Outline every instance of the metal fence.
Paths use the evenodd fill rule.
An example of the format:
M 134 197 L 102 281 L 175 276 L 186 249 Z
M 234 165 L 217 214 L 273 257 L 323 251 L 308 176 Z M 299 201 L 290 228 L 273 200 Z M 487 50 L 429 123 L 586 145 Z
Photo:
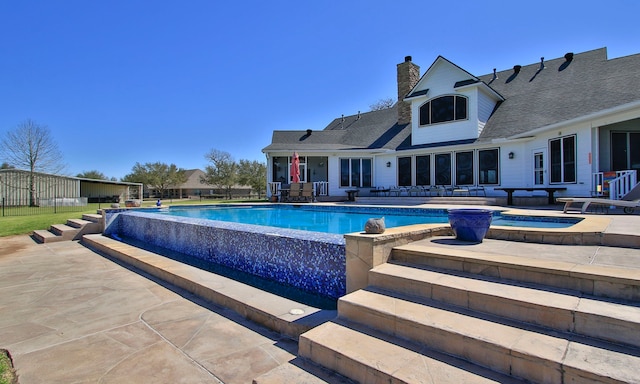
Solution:
M 86 210 L 88 202 L 86 197 L 68 198 L 62 198 L 40 199 L 36 200 L 34 204 L 26 204 L 22 201 L 18 201 L 2 197 L 1 201 L 0 214 L 2 217 L 9 216 L 17 216 L 36 215 L 52 213 L 73 212 L 78 212 Z

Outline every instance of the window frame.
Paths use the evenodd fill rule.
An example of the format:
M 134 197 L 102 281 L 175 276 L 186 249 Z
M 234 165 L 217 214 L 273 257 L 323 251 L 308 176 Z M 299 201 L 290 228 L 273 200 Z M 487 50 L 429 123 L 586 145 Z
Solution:
M 549 156 L 549 184 L 573 184 L 577 183 L 577 135 L 574 134 L 548 140 Z M 572 148 L 566 149 L 567 145 L 571 142 Z M 569 179 L 572 174 L 573 179 Z
M 477 172 L 478 176 L 477 185 L 500 185 L 500 148 L 486 148 L 484 149 L 477 149 L 477 154 L 478 158 L 477 163 Z M 483 169 L 482 158 L 482 152 L 495 152 L 495 169 L 489 167 Z M 495 170 L 496 174 L 496 182 L 483 182 L 483 171 L 487 172 L 492 170 Z
M 368 188 L 372 187 L 373 183 L 372 177 L 373 173 L 373 159 L 369 157 L 344 157 L 339 159 L 340 188 Z M 344 173 L 344 162 L 346 162 L 347 168 L 347 174 Z M 348 179 L 348 183 L 344 182 Z
M 420 106 L 418 110 L 418 125 L 421 127 L 447 123 L 468 120 L 469 116 L 469 99 L 467 96 L 456 94 L 446 94 L 444 95 L 440 95 L 427 101 Z M 441 102 L 451 97 L 453 101 L 451 105 L 444 105 L 440 108 L 447 108 L 451 114 L 451 119 L 440 120 L 441 118 L 434 122 L 434 113 L 433 104 Z M 459 104 L 460 99 L 464 101 L 464 104 Z M 464 117 L 460 117 L 463 111 L 464 113 Z M 443 111 L 439 110 L 435 113 L 440 113 Z M 464 105 L 464 111 L 462 109 L 461 105 Z

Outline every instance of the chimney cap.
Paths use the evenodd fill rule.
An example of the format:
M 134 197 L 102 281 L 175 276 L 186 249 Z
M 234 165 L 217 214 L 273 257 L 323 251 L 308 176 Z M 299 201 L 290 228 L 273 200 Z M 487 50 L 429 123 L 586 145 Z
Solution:
M 405 56 L 405 62 L 411 62 L 412 60 L 412 56 L 408 55 L 410 56 Z

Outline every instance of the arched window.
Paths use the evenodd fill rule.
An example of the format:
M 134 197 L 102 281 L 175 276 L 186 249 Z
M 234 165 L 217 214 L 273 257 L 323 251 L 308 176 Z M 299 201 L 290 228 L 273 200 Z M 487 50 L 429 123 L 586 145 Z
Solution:
M 419 122 L 420 126 L 459 120 L 465 120 L 468 118 L 467 113 L 467 97 L 455 95 L 448 95 L 432 99 L 421 106 L 419 112 Z

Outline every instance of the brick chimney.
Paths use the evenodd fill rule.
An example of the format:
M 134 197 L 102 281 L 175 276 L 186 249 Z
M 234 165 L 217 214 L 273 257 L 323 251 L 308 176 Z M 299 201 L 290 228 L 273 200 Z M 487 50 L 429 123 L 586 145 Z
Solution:
M 411 122 L 411 107 L 410 103 L 403 101 L 403 100 L 418 82 L 420 78 L 420 67 L 412 62 L 412 56 L 406 56 L 404 62 L 397 65 L 398 104 L 397 108 L 398 118 L 398 124 L 407 124 Z

